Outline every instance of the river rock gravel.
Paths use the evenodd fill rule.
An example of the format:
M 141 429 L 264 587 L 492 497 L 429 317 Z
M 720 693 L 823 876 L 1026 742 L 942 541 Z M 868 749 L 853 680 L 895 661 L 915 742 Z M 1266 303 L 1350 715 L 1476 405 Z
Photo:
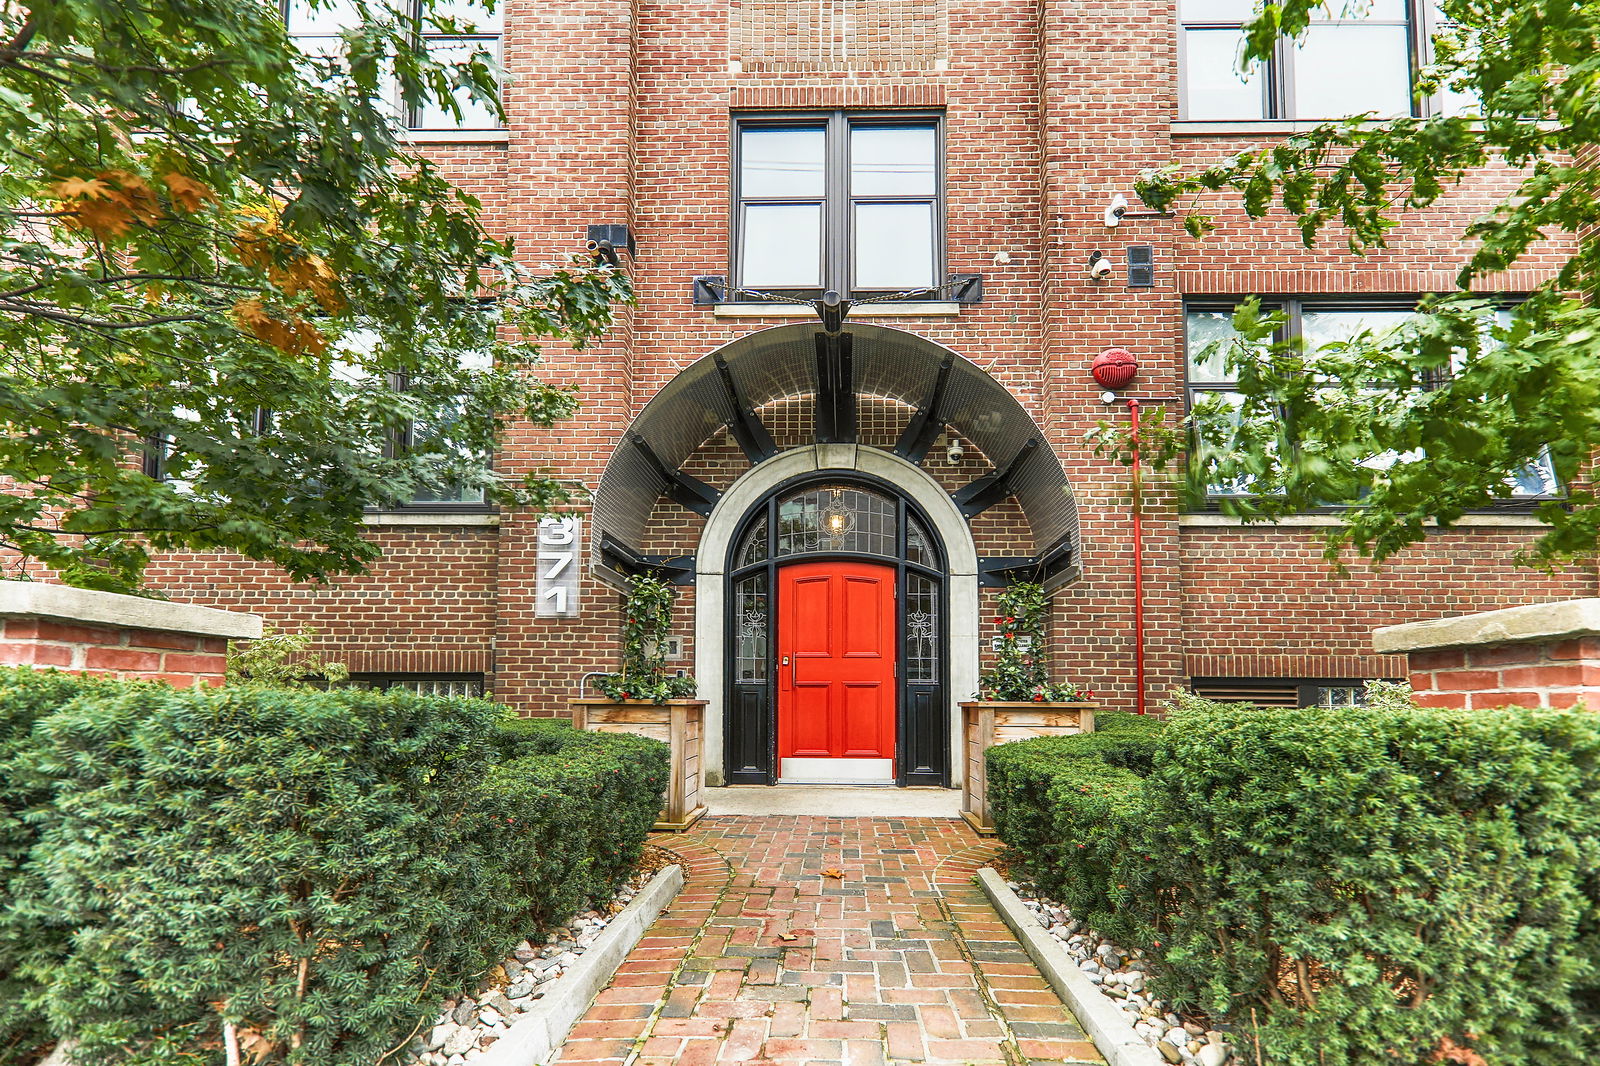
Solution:
M 1026 881 L 1006 881 L 1043 928 L 1060 943 L 1089 980 L 1124 1013 L 1132 1028 L 1168 1063 L 1178 1066 L 1225 1066 L 1236 1061 L 1225 1032 L 1207 1024 L 1207 1019 L 1175 1012 L 1170 1005 L 1146 989 L 1146 983 L 1157 968 L 1142 949 L 1126 949 L 1082 925 L 1066 907 L 1040 894 L 1036 885 Z
M 588 949 L 610 922 L 659 869 L 675 860 L 654 847 L 648 850 L 638 872 L 628 881 L 606 907 L 576 913 L 563 928 L 521 941 L 473 988 L 445 997 L 433 1022 L 420 1028 L 398 1061 L 404 1066 L 463 1066 L 478 1059 L 548 992 L 552 986 Z

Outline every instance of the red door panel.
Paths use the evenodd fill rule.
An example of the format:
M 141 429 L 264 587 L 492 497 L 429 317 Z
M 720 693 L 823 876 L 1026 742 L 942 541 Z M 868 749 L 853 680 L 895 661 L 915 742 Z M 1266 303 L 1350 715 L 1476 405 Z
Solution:
M 780 758 L 893 758 L 895 742 L 895 568 L 854 562 L 819 562 L 785 566 L 778 575 L 778 742 Z

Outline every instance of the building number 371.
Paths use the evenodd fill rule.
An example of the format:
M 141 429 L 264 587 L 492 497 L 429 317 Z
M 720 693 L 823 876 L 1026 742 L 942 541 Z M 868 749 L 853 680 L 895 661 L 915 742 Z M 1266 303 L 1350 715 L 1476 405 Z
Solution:
M 581 542 L 581 517 L 577 516 L 546 517 L 539 523 L 536 556 L 536 617 L 573 617 L 579 615 L 579 554 Z

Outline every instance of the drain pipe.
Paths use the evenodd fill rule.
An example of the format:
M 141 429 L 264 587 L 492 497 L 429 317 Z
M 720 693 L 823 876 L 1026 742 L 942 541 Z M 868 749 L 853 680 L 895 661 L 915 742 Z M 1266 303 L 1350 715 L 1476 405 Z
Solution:
M 1142 518 L 1142 495 L 1139 424 L 1140 400 L 1131 396 L 1126 402 L 1130 415 L 1131 472 L 1131 503 L 1134 597 L 1133 615 L 1136 697 L 1136 711 L 1140 716 L 1146 713 L 1145 657 L 1144 652 Z

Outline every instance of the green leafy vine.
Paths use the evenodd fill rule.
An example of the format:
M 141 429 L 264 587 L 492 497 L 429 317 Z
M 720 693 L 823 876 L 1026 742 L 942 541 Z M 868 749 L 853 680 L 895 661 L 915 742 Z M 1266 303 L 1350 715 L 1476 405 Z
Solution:
M 981 695 L 984 700 L 1018 702 L 1084 702 L 1093 699 L 1093 692 L 1071 682 L 1051 682 L 1050 675 L 1048 628 L 1050 615 L 1048 598 L 1043 586 L 1037 583 L 1018 583 L 1003 591 L 997 599 L 999 616 L 995 619 L 1000 631 L 996 662 L 980 677 Z
M 693 676 L 669 672 L 664 654 L 676 594 L 671 585 L 657 576 L 637 575 L 629 579 L 627 597 L 624 604 L 623 662 L 621 671 L 595 676 L 590 683 L 606 698 L 614 700 L 640 700 L 660 704 L 672 699 L 692 698 L 697 691 Z

